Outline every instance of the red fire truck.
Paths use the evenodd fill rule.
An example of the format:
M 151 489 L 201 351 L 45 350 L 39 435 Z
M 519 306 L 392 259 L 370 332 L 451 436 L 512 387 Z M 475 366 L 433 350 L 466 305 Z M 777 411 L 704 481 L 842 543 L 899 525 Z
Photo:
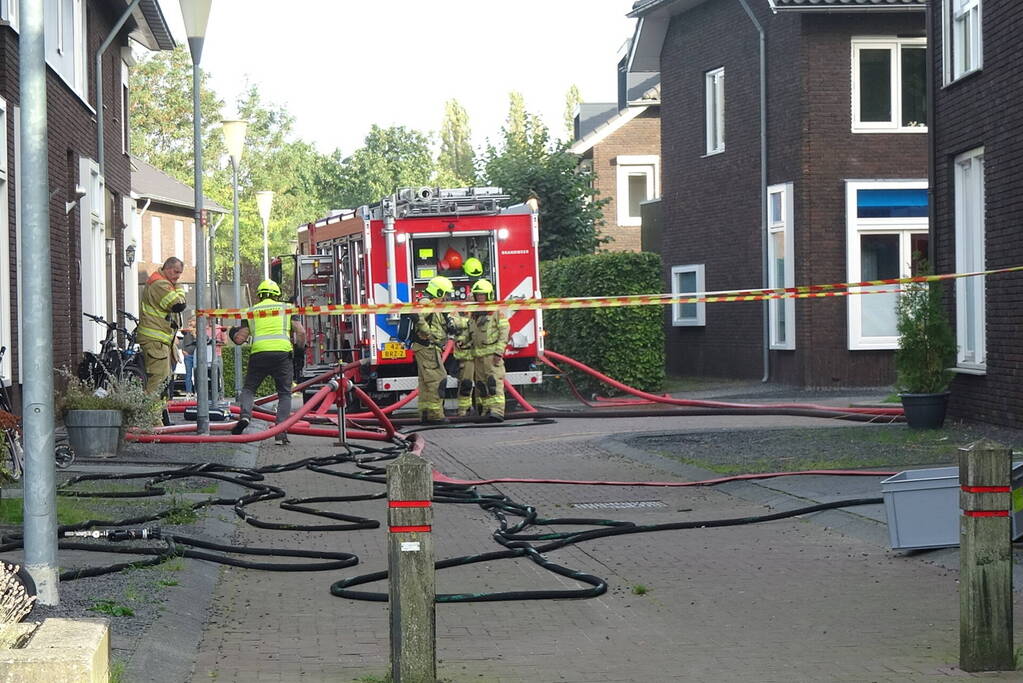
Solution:
M 466 275 L 463 264 L 472 257 L 483 263 L 483 276 L 495 285 L 497 300 L 539 297 L 538 264 L 538 224 L 536 210 L 525 204 L 500 208 L 509 198 L 498 188 L 487 187 L 449 189 L 405 188 L 377 203 L 321 219 L 299 228 L 300 252 L 295 263 L 296 304 L 302 306 L 333 304 L 376 304 L 418 301 L 431 277 L 447 276 L 455 286 L 454 300 L 471 300 L 470 287 L 477 278 Z M 388 402 L 417 387 L 413 353 L 399 336 L 400 318 L 392 313 L 345 316 L 307 316 L 303 321 L 309 331 L 306 377 L 336 363 L 370 358 L 360 380 L 371 394 Z M 510 340 L 505 354 L 508 380 L 515 385 L 539 384 L 543 378 L 536 357 L 542 352 L 543 328 L 541 312 L 520 310 L 510 314 Z M 449 377 L 449 388 L 455 388 L 455 380 Z

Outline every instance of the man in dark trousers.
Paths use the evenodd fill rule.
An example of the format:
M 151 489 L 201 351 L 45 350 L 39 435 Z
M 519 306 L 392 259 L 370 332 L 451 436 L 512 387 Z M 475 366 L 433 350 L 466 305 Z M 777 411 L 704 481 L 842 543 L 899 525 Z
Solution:
M 248 310 L 254 312 L 279 309 L 278 314 L 259 317 L 243 321 L 241 327 L 232 330 L 232 340 L 238 345 L 251 338 L 252 346 L 240 401 L 240 418 L 231 433 L 241 435 L 251 421 L 256 390 L 265 377 L 272 376 L 275 382 L 278 398 L 276 424 L 280 424 L 287 419 L 291 412 L 291 399 L 293 379 L 293 353 L 303 351 L 305 344 L 305 331 L 303 326 L 286 312 L 289 305 L 281 301 L 281 289 L 275 281 L 268 279 L 260 283 L 257 289 L 258 302 Z M 288 445 L 287 433 L 280 433 L 275 438 L 277 445 Z

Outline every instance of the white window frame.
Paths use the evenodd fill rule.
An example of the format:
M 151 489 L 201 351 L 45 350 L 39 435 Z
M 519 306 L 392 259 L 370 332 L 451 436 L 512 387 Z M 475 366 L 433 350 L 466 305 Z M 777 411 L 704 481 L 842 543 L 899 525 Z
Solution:
M 56 5 L 56 11 L 57 15 L 56 20 L 56 52 L 62 56 L 64 52 L 64 4 L 63 0 L 57 0 Z
M 851 61 L 852 79 L 851 96 L 852 118 L 852 132 L 857 133 L 897 132 L 902 133 L 927 133 L 926 123 L 916 126 L 905 126 L 901 125 L 902 113 L 902 47 L 922 47 L 926 51 L 926 38 L 870 37 L 854 37 L 851 42 Z M 865 49 L 885 49 L 891 52 L 890 92 L 891 106 L 891 119 L 886 122 L 871 121 L 867 122 L 861 121 L 860 100 L 861 87 L 859 65 L 859 52 Z
M 161 267 L 163 262 L 162 251 L 162 224 L 161 217 L 153 214 L 150 218 L 150 257 L 151 261 L 157 268 Z
M 105 224 L 105 183 L 97 163 L 91 159 L 82 156 L 79 163 L 79 177 L 86 185 L 87 191 L 80 201 L 80 226 L 81 300 L 83 312 L 101 316 L 107 312 L 107 244 Z M 82 332 L 83 350 L 97 351 L 106 332 L 89 321 L 83 321 Z
M 184 235 L 184 221 L 175 219 L 173 223 L 174 229 L 174 249 L 173 256 L 184 261 L 184 246 L 185 242 Z
M 87 63 L 88 49 L 86 37 L 84 0 L 72 0 L 73 41 L 74 73 L 74 79 L 73 88 L 83 100 L 88 101 L 87 86 Z M 97 103 L 98 107 L 102 103 Z
M 899 277 L 909 277 L 912 273 L 912 234 L 928 233 L 927 217 L 857 218 L 857 191 L 864 189 L 927 189 L 927 180 L 875 180 L 871 181 L 846 181 L 847 265 L 847 281 L 856 282 L 864 280 L 861 276 L 860 237 L 864 235 L 891 234 L 900 234 L 900 250 L 901 260 Z M 886 350 L 898 348 L 898 335 L 893 331 L 892 335 L 865 336 L 862 331 L 862 297 L 893 297 L 893 303 L 897 294 L 854 294 L 862 289 L 872 291 L 884 288 L 879 286 L 864 288 L 851 288 L 847 301 L 848 350 Z
M 794 253 L 793 249 L 794 233 L 793 182 L 772 185 L 767 188 L 768 242 L 768 286 L 772 288 L 794 288 Z M 768 308 L 770 319 L 770 348 L 780 350 L 795 350 L 795 298 L 787 297 L 783 299 L 770 299 Z M 782 235 L 783 248 L 785 253 L 783 280 L 779 281 L 773 265 L 775 261 L 775 237 L 778 233 Z M 778 216 L 774 216 L 771 210 L 771 200 L 773 196 L 780 196 L 780 211 Z M 784 317 L 784 339 L 780 338 L 776 324 L 780 312 Z
M 8 110 L 6 100 L 0 98 L 0 342 L 7 350 L 0 365 L 0 372 L 6 385 L 12 384 L 13 327 L 11 294 L 10 243 L 10 229 L 8 207 L 10 187 L 8 175 L 7 133 L 8 121 Z
M 705 72 L 705 124 L 706 156 L 723 152 L 725 148 L 725 102 L 724 85 L 725 71 L 723 66 L 715 69 Z
M 121 145 L 122 153 L 129 154 L 130 133 L 129 122 L 129 64 L 122 59 L 121 64 L 120 113 L 121 121 Z
M 190 263 L 194 265 L 196 261 L 196 239 L 195 222 L 194 219 L 188 223 L 187 229 L 190 237 L 188 241 L 189 242 L 190 258 Z
M 687 265 L 673 266 L 671 270 L 671 293 L 676 296 L 692 292 L 684 292 L 679 288 L 677 275 L 683 273 L 696 273 L 696 292 L 691 293 L 702 293 L 706 290 L 705 279 L 705 264 L 692 264 Z M 705 303 L 701 302 L 696 304 L 696 316 L 682 316 L 681 311 L 682 304 L 672 304 L 672 325 L 676 327 L 695 326 L 706 326 Z
M 639 226 L 642 222 L 641 216 L 629 216 L 629 176 L 642 175 L 646 177 L 647 183 L 647 195 L 642 201 L 659 198 L 659 155 L 618 155 L 616 159 L 616 181 L 617 225 L 622 226 Z
M 956 272 L 974 272 L 986 269 L 985 238 L 985 181 L 984 148 L 980 147 L 955 157 L 954 165 L 955 239 Z M 956 309 L 957 367 L 977 371 L 986 371 L 986 276 L 956 279 Z
M 980 71 L 983 67 L 983 21 L 982 0 L 942 0 L 943 68 L 943 83 L 947 85 L 975 72 Z M 964 49 L 968 41 L 970 50 Z
M 10 26 L 17 32 L 19 31 L 19 0 L 3 0 L 0 4 L 0 19 L 7 21 Z

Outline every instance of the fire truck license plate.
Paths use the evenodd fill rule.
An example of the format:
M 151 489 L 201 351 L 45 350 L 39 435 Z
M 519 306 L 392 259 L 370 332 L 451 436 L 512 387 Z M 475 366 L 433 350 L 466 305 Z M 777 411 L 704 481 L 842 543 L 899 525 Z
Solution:
M 406 351 L 404 344 L 397 342 L 386 342 L 382 351 L 381 356 L 384 359 L 405 359 Z

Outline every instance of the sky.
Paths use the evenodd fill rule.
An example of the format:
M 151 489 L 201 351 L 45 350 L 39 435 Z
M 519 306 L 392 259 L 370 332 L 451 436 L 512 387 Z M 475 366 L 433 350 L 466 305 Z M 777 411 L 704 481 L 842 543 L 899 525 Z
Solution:
M 233 116 L 233 103 L 247 81 L 257 85 L 265 101 L 284 106 L 295 119 L 294 133 L 327 154 L 338 147 L 346 156 L 360 147 L 373 122 L 383 127 L 401 125 L 427 132 L 440 130 L 446 100 L 454 98 L 467 110 L 476 147 L 497 139 L 508 110 L 508 92 L 521 91 L 528 111 L 540 115 L 554 134 L 563 135 L 565 95 L 572 83 L 578 87 L 585 102 L 611 102 L 616 100 L 616 68 L 622 44 L 632 35 L 635 20 L 625 18 L 635 0 L 285 0 L 213 0 L 201 61 L 217 94 L 229 104 L 225 116 Z M 178 0 L 159 0 L 176 41 L 186 44 Z

